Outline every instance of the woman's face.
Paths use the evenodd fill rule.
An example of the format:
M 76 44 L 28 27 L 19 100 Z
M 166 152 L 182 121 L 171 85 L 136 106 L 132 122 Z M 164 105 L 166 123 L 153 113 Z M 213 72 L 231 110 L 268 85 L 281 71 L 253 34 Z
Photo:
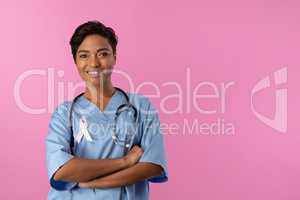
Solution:
M 110 81 L 110 77 L 112 72 L 113 66 L 115 65 L 116 57 L 113 53 L 112 48 L 107 39 L 99 35 L 93 34 L 95 35 L 89 35 L 85 37 L 85 38 L 79 47 L 76 56 L 76 63 L 78 71 L 82 79 L 87 83 L 97 88 L 101 85 L 105 85 L 106 81 Z

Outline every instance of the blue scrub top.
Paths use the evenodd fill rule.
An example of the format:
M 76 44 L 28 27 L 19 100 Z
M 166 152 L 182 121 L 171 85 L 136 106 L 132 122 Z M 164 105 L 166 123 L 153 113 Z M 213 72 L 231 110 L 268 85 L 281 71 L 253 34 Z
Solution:
M 71 105 L 71 101 L 66 101 L 58 106 L 53 113 L 49 125 L 48 134 L 46 140 L 46 156 L 48 171 L 48 176 L 51 187 L 48 196 L 48 200 L 78 200 L 87 199 L 91 200 L 108 199 L 116 200 L 121 199 L 125 199 L 130 200 L 134 199 L 145 200 L 149 198 L 149 182 L 164 182 L 168 180 L 167 165 L 163 140 L 163 136 L 160 129 L 160 123 L 158 114 L 148 98 L 135 94 L 128 94 L 130 101 L 138 110 L 137 123 L 134 127 L 132 112 L 128 111 L 122 113 L 118 120 L 116 129 L 119 138 L 124 140 L 126 135 L 133 134 L 131 146 L 136 144 L 140 145 L 144 152 L 139 162 L 147 162 L 159 165 L 164 169 L 163 175 L 146 180 L 138 182 L 132 185 L 124 187 L 110 188 L 84 189 L 78 187 L 78 183 L 59 181 L 54 181 L 53 176 L 60 167 L 75 156 L 88 159 L 104 159 L 119 158 L 124 156 L 124 147 L 114 143 L 111 136 L 112 132 L 112 124 L 115 116 L 115 112 L 119 105 L 126 103 L 126 99 L 121 92 L 116 91 L 102 113 L 96 105 L 95 105 L 83 96 L 79 97 L 73 108 L 72 114 L 73 136 L 68 125 L 68 119 Z M 71 152 L 70 145 L 71 137 L 75 137 L 79 132 L 79 119 L 84 116 L 88 123 L 88 131 L 93 141 L 88 141 L 84 136 L 79 143 L 74 140 L 73 155 Z

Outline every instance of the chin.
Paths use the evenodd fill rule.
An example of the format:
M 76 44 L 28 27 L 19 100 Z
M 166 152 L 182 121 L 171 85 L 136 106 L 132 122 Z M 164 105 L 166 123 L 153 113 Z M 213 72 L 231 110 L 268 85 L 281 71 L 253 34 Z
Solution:
M 88 82 L 91 86 L 98 87 L 102 84 L 101 83 L 100 80 L 88 80 Z

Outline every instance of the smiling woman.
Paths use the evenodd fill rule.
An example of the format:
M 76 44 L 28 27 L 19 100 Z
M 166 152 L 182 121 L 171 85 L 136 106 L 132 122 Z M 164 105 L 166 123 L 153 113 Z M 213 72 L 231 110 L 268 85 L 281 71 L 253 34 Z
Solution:
M 105 37 L 95 34 L 92 35 L 88 35 L 83 41 L 79 47 L 77 52 L 75 56 L 75 60 L 77 68 L 81 77 L 87 84 L 87 88 L 85 96 L 97 105 L 99 105 L 102 111 L 110 97 L 110 92 L 113 91 L 113 88 L 111 80 L 111 75 L 113 67 L 115 64 L 116 57 L 111 46 Z M 98 103 L 99 98 L 95 97 L 93 100 L 90 92 L 91 90 L 98 91 L 103 94 L 108 94 L 108 98 L 105 98 L 104 100 L 102 105 Z M 106 97 L 107 95 L 103 96 Z
M 116 62 L 116 48 L 118 40 L 112 28 L 106 27 L 102 24 L 97 22 L 89 22 L 80 26 L 76 29 L 74 34 L 71 39 L 70 43 L 72 50 L 73 57 L 77 67 L 79 73 L 81 77 L 86 83 L 87 88 L 86 89 L 85 96 L 98 106 L 99 104 L 97 95 L 92 97 L 90 91 L 97 91 L 102 94 L 103 97 L 108 96 L 102 103 L 107 103 L 113 89 L 111 78 L 112 69 Z M 100 108 L 102 111 L 105 105 L 100 105 Z
M 120 89 L 113 86 L 111 78 L 116 60 L 116 52 L 117 38 L 113 30 L 99 22 L 93 21 L 80 25 L 75 31 L 70 42 L 75 63 L 80 76 L 85 83 L 85 91 L 79 95 L 71 102 L 65 101 L 57 107 L 52 115 L 46 140 L 46 149 L 49 181 L 51 186 L 48 199 L 79 199 L 114 199 L 142 199 L 148 199 L 149 182 L 167 182 L 167 165 L 162 134 L 160 128 L 159 118 L 155 109 L 147 98 L 137 94 L 127 93 Z M 132 131 L 122 128 L 129 124 L 133 124 L 137 127 Z M 104 125 L 96 130 L 92 129 L 90 125 L 97 123 Z M 134 120 L 129 120 L 132 110 L 134 114 Z M 116 120 L 119 116 L 121 120 Z M 107 129 L 102 127 L 112 127 Z M 101 137 L 95 136 L 99 134 Z

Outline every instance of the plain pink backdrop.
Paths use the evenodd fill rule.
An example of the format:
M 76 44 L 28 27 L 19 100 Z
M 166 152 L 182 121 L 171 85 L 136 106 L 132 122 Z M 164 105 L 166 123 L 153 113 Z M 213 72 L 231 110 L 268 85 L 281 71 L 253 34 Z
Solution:
M 1 78 L 0 90 L 2 95 L 1 106 L 1 131 L 0 146 L 1 168 L 0 199 L 24 199 L 37 200 L 46 199 L 49 187 L 45 162 L 45 138 L 52 109 L 37 115 L 24 112 L 17 105 L 14 95 L 15 82 L 21 74 L 32 69 L 46 70 L 52 68 L 65 71 L 63 78 L 55 76 L 56 84 L 54 90 L 57 94 L 57 82 L 79 82 L 79 78 L 73 62 L 68 42 L 75 27 L 88 20 L 99 20 L 113 27 L 119 36 L 118 57 L 116 68 L 129 74 L 136 85 L 149 81 L 156 83 L 161 89 L 161 98 L 150 98 L 160 112 L 161 122 L 167 124 L 178 123 L 181 129 L 175 134 L 164 134 L 169 166 L 169 182 L 162 184 L 151 184 L 151 199 L 256 200 L 300 200 L 300 144 L 299 106 L 300 44 L 300 3 L 296 0 L 283 1 L 275 0 L 254 0 L 250 1 L 232 0 L 224 1 L 220 0 L 202 1 L 193 0 L 177 1 L 140 1 L 136 0 L 128 1 L 115 0 L 109 1 L 18 1 L 14 0 L 0 2 L 1 46 Z M 267 126 L 257 119 L 251 111 L 250 102 L 251 89 L 261 79 L 286 66 L 288 70 L 288 82 L 285 86 L 288 90 L 288 128 L 286 133 L 281 133 Z M 225 113 L 221 113 L 219 105 L 213 99 L 202 103 L 210 109 L 217 109 L 217 114 L 205 115 L 192 108 L 190 114 L 185 108 L 182 113 L 168 114 L 163 112 L 160 105 L 161 99 L 174 91 L 174 87 L 163 86 L 168 81 L 176 81 L 183 89 L 183 96 L 188 95 L 186 78 L 187 68 L 191 71 L 191 86 L 195 88 L 199 82 L 209 81 L 219 85 L 233 80 L 234 84 L 227 92 Z M 235 130 L 234 135 L 183 135 L 181 131 L 184 120 L 191 122 L 196 119 L 204 123 L 211 123 L 219 118 L 234 124 Z M 47 106 L 47 78 L 43 76 L 34 76 L 23 82 L 21 89 L 22 100 L 28 105 L 35 107 Z M 264 91 L 255 101 L 256 109 L 262 113 L 274 114 L 274 88 Z M 116 76 L 115 83 L 124 89 L 128 89 L 124 81 Z M 145 95 L 152 94 L 154 89 L 146 87 L 140 92 Z M 170 100 L 167 106 L 176 107 L 176 100 Z M 190 102 L 185 97 L 182 103 L 185 107 Z M 54 105 L 58 104 L 56 93 Z

